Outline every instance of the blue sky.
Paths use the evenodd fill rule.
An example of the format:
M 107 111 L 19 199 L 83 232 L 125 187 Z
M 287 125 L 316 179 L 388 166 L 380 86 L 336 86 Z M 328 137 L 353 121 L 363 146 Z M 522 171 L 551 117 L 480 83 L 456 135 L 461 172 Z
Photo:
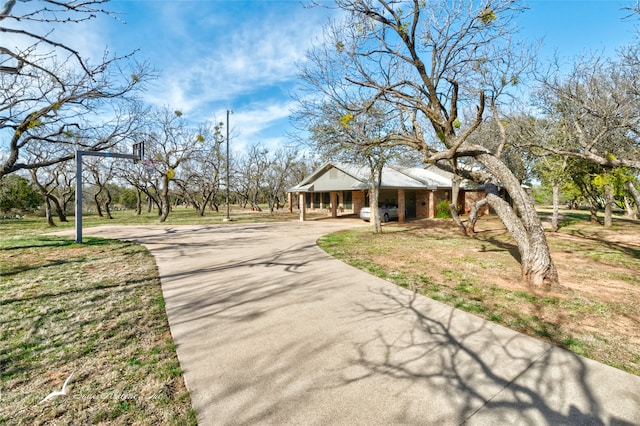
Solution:
M 174 0 L 113 0 L 106 5 L 109 10 L 121 12 L 120 21 L 104 17 L 76 27 L 64 26 L 56 31 L 56 38 L 63 37 L 84 54 L 100 60 L 106 46 L 112 53 L 125 54 L 137 48 L 136 58 L 140 61 L 148 61 L 161 75 L 148 86 L 143 98 L 150 104 L 178 109 L 195 122 L 210 120 L 225 121 L 227 109 L 232 109 L 231 121 L 235 150 L 242 150 L 248 145 L 258 143 L 274 148 L 287 143 L 290 111 L 294 104 L 291 96 L 297 85 L 297 63 L 303 61 L 307 49 L 320 37 L 323 25 L 331 12 L 321 8 L 306 9 L 297 0 Z M 554 0 L 528 0 L 529 10 L 520 17 L 521 35 L 530 40 L 545 38 L 540 55 L 549 57 L 556 53 L 565 61 L 582 52 L 591 51 L 613 54 L 616 48 L 635 40 L 636 21 L 621 22 L 628 13 L 619 9 L 632 3 L 613 0 L 586 1 Z M 29 7 L 29 1 L 21 7 Z
M 570 60 L 576 56 L 587 52 L 602 53 L 610 55 L 615 54 L 615 49 L 636 41 L 636 27 L 639 19 L 623 20 L 631 14 L 623 8 L 633 5 L 631 1 L 601 0 L 530 0 L 526 2 L 529 10 L 522 15 L 520 22 L 522 34 L 530 40 L 543 39 L 540 55 L 548 57 L 557 54 L 561 60 Z

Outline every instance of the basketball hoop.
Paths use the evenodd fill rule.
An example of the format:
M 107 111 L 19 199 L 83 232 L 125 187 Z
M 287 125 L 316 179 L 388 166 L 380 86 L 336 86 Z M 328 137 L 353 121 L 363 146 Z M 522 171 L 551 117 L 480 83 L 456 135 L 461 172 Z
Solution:
M 133 155 L 138 157 L 136 158 L 138 159 L 134 159 L 134 164 L 136 164 L 143 160 L 144 156 L 144 142 L 138 142 L 133 144 Z

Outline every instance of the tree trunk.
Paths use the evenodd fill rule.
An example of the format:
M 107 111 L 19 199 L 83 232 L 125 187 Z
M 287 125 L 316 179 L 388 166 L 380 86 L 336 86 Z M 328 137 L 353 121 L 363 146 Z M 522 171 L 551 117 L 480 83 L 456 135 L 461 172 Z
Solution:
M 489 182 L 485 183 L 486 200 L 497 214 L 516 242 L 520 255 L 522 276 L 524 280 L 535 287 L 548 287 L 558 284 L 558 274 L 551 257 L 545 233 L 531 197 L 522 187 L 517 179 L 505 164 L 493 155 L 485 153 L 477 155 L 476 159 L 488 169 L 502 184 L 508 192 L 519 214 L 518 216 L 512 207 L 503 199 L 499 196 L 497 187 Z
M 49 198 L 45 196 L 45 213 L 48 225 L 48 226 L 52 227 L 56 227 L 57 226 L 53 220 L 51 204 Z
M 163 183 L 164 183 L 161 195 L 161 201 L 160 206 L 161 204 L 159 219 L 161 223 L 165 222 L 169 214 L 170 210 L 169 188 L 169 184 L 170 180 L 166 174 L 163 179 Z
M 468 221 L 464 228 L 465 235 L 470 236 L 475 235 L 475 225 L 479 217 L 479 212 L 488 204 L 488 200 L 485 198 L 476 202 L 475 202 L 470 212 Z
M 198 212 L 199 216 L 203 217 L 205 214 L 206 208 L 213 194 L 210 190 L 206 196 L 203 192 L 203 199 L 201 205 L 201 206 Z
M 54 196 L 50 194 L 47 194 L 47 198 L 49 198 L 53 204 L 57 215 L 60 222 L 68 222 L 68 220 L 64 211 L 58 199 Z
M 486 198 L 476 201 L 473 205 L 469 215 L 468 221 L 464 223 L 459 216 L 458 207 L 456 202 L 452 202 L 449 207 L 453 220 L 460 228 L 465 236 L 469 236 L 471 237 L 475 235 L 475 225 L 479 218 L 479 214 L 482 208 L 486 206 L 488 202 Z M 462 182 L 462 178 L 456 175 L 452 180 L 452 200 L 458 200 L 460 183 Z
M 605 195 L 605 205 L 604 228 L 608 228 L 612 226 L 612 222 L 613 208 L 615 203 L 613 187 L 610 185 L 605 185 L 604 189 Z
M 136 188 L 136 206 L 135 215 L 137 216 L 141 215 L 142 207 L 142 195 L 140 190 Z
M 74 195 L 75 195 L 75 191 L 69 189 L 62 193 L 61 201 L 62 199 L 62 211 L 65 217 L 65 219 L 68 211 L 68 205 L 71 201 Z
M 112 197 L 108 188 L 105 188 L 107 196 L 105 203 L 105 207 L 106 213 L 108 219 L 113 219 L 112 215 L 111 214 L 110 206 L 112 202 Z
M 372 225 L 374 234 L 378 234 L 382 232 L 381 218 L 380 217 L 378 207 L 378 189 L 374 182 L 370 187 L 369 193 L 370 221 Z
M 102 190 L 101 190 L 94 194 L 94 203 L 95 201 L 97 215 L 100 217 L 104 217 L 103 216 L 99 195 Z
M 382 166 L 378 167 L 377 171 L 375 165 L 370 164 L 370 201 L 369 205 L 370 209 L 370 221 L 373 227 L 373 232 L 376 234 L 382 233 L 382 229 L 381 220 L 378 207 L 379 194 L 379 190 L 382 174 Z
M 560 197 L 559 196 L 560 188 L 558 184 L 552 184 L 553 204 L 553 211 L 551 221 L 552 232 L 557 232 L 559 229 L 559 201 Z
M 591 223 L 596 224 L 601 224 L 597 214 L 598 214 L 598 208 L 595 201 L 590 198 L 589 201 L 590 219 Z
M 625 208 L 625 212 L 626 212 L 625 216 L 631 219 L 635 219 L 636 218 L 636 214 L 634 210 L 633 209 L 628 197 L 624 196 L 623 200 Z
M 640 213 L 640 191 L 636 188 L 632 182 L 628 181 L 625 183 L 625 187 L 633 197 L 635 203 L 636 213 L 636 218 L 638 213 Z
M 473 234 L 469 234 L 467 226 L 463 223 L 459 215 L 458 210 L 456 203 L 452 202 L 449 206 L 450 211 L 453 220 L 458 226 L 461 230 L 464 235 L 468 236 Z M 452 201 L 458 199 L 460 184 L 463 179 L 455 174 L 452 178 Z

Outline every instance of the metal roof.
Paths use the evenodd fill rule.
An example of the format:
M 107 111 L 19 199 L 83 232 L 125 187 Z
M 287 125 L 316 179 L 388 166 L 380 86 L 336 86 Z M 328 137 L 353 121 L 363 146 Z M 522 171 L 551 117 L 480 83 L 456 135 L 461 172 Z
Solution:
M 383 167 L 380 189 L 427 189 L 450 188 L 453 175 L 436 167 L 431 165 L 426 168 L 410 168 L 392 165 L 392 166 Z M 313 192 L 313 182 L 333 168 L 337 169 L 350 176 L 356 181 L 351 187 L 355 190 L 365 190 L 369 188 L 370 171 L 368 167 L 349 163 L 327 162 L 321 166 L 297 185 L 289 189 L 289 192 Z M 472 186 L 463 181 L 460 187 Z

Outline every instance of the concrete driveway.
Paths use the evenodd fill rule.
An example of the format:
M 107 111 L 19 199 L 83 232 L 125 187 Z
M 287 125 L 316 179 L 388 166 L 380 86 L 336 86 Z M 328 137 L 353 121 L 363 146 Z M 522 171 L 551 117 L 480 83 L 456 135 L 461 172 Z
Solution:
M 188 389 L 201 425 L 293 424 L 298 425 L 372 425 L 408 424 L 425 425 L 506 425 L 640 425 L 640 378 L 554 347 L 405 290 L 332 259 L 314 244 L 318 237 L 333 231 L 363 224 L 356 220 L 324 220 L 311 222 L 198 226 L 101 227 L 85 230 L 85 234 L 138 241 L 150 249 L 158 263 L 169 322 Z

